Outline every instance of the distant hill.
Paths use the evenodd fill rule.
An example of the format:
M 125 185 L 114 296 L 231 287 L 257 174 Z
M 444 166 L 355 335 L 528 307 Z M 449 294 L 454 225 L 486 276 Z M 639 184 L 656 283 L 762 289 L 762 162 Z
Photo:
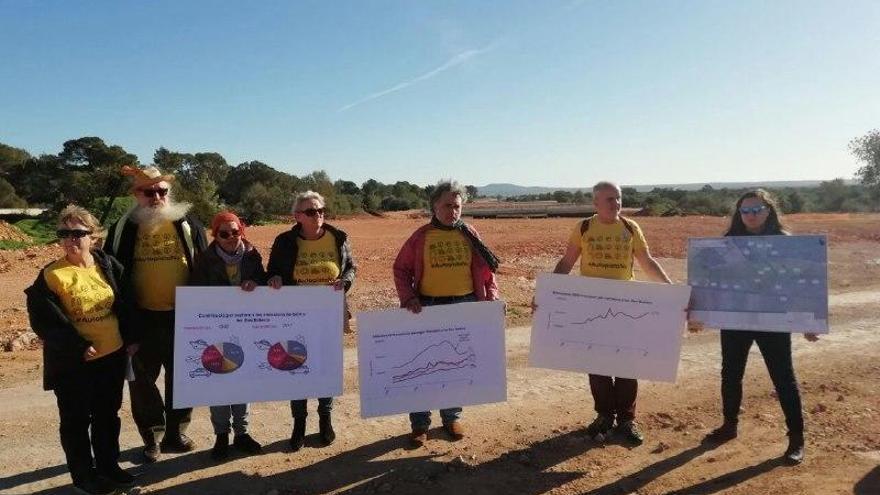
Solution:
M 754 187 L 781 188 L 809 188 L 816 187 L 823 181 L 815 180 L 801 180 L 799 181 L 735 182 L 708 182 L 683 184 L 633 185 L 626 185 L 622 187 L 631 187 L 640 192 L 648 192 L 656 188 L 667 188 L 691 191 L 698 190 L 708 185 L 715 189 L 738 189 Z M 478 187 L 479 195 L 484 196 L 516 196 L 541 194 L 561 190 L 574 192 L 580 189 L 585 192 L 589 191 L 590 187 L 582 187 L 578 188 L 566 187 L 523 186 L 506 183 L 495 183 Z M 848 184 L 857 184 L 855 180 L 844 180 Z

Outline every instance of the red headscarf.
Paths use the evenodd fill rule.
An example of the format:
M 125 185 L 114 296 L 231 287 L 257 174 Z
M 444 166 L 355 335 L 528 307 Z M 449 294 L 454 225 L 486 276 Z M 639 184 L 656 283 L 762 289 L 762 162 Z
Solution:
M 235 213 L 227 210 L 216 214 L 211 223 L 212 236 L 217 238 L 218 231 L 221 225 L 225 223 L 232 222 L 236 223 L 241 234 L 241 238 L 245 239 L 245 225 Z

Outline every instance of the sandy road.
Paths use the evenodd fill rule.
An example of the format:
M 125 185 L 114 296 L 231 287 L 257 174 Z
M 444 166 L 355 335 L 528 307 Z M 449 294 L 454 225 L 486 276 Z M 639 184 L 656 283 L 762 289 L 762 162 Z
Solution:
M 459 442 L 447 442 L 436 429 L 425 449 L 406 449 L 407 420 L 403 415 L 369 420 L 358 419 L 356 350 L 345 349 L 345 395 L 338 400 L 334 415 L 339 439 L 330 447 L 318 449 L 315 437 L 307 437 L 306 449 L 293 455 L 285 449 L 291 423 L 288 406 L 282 402 L 254 405 L 251 430 L 257 439 L 268 444 L 264 455 L 214 465 L 207 456 L 212 440 L 207 408 L 196 409 L 190 433 L 201 449 L 189 455 L 167 456 L 154 466 L 135 466 L 139 440 L 125 402 L 122 439 L 124 465 L 139 473 L 143 492 L 168 494 L 279 493 L 558 493 L 623 494 L 698 493 L 785 494 L 880 493 L 880 344 L 880 291 L 861 291 L 831 296 L 833 333 L 814 345 L 794 336 L 794 348 L 808 426 L 808 462 L 797 468 L 782 467 L 774 460 L 785 448 L 784 424 L 758 352 L 754 348 L 747 374 L 741 438 L 714 450 L 701 446 L 698 440 L 717 423 L 720 413 L 718 390 L 719 348 L 715 331 L 686 339 L 677 384 L 641 383 L 639 416 L 648 440 L 635 450 L 614 442 L 596 446 L 581 430 L 593 415 L 584 375 L 529 368 L 526 362 L 530 329 L 522 327 L 508 329 L 508 403 L 465 408 L 469 437 Z M 6 373 L 16 369 L 30 378 L 0 389 L 0 493 L 20 494 L 72 493 L 57 436 L 57 412 L 52 394 L 41 390 L 39 375 L 32 370 L 39 357 L 33 354 L 16 362 L 0 361 Z M 316 430 L 316 416 L 309 417 L 310 434 Z

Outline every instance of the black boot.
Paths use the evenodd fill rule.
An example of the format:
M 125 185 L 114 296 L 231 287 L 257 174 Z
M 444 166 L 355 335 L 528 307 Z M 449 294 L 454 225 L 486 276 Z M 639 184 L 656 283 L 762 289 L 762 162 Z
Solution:
M 793 465 L 797 465 L 802 463 L 804 459 L 804 441 L 803 434 L 793 434 L 789 433 L 789 445 L 784 454 L 784 459 L 787 464 Z
M 724 443 L 737 438 L 738 434 L 737 430 L 739 425 L 735 422 L 725 421 L 720 427 L 707 434 L 703 440 L 703 442 L 716 445 Z
M 294 425 L 290 440 L 290 445 L 294 453 L 299 450 L 304 446 L 304 441 L 306 425 L 306 417 L 294 418 Z
M 335 441 L 336 435 L 332 425 L 331 418 L 331 414 L 321 414 L 319 421 L 319 428 L 320 436 L 324 445 L 326 446 L 331 444 Z
M 216 437 L 215 443 L 211 450 L 210 454 L 211 458 L 217 461 L 221 461 L 227 459 L 229 454 L 228 450 L 229 442 L 229 434 L 218 434 Z

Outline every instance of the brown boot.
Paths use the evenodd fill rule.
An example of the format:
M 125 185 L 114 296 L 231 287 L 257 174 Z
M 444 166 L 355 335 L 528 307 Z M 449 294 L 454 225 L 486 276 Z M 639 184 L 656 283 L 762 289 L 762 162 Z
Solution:
M 456 420 L 444 424 L 444 428 L 450 438 L 454 441 L 461 440 L 465 436 L 463 427 L 460 420 Z
M 410 442 L 412 446 L 417 447 L 421 447 L 426 443 L 427 439 L 427 428 L 413 428 L 410 437 Z

